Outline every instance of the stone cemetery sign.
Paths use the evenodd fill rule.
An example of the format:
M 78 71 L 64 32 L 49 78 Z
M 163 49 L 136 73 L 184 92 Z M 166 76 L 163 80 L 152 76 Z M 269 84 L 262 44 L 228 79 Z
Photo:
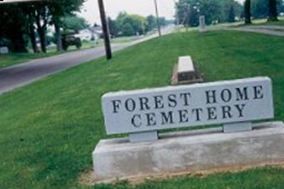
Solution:
M 98 143 L 93 153 L 94 171 L 96 179 L 101 180 L 144 176 L 147 177 L 153 174 L 175 173 L 179 171 L 190 172 L 223 168 L 245 166 L 270 165 L 284 160 L 284 122 L 273 122 L 251 123 L 252 121 L 270 119 L 274 116 L 273 104 L 272 85 L 270 78 L 266 77 L 257 77 L 245 79 L 179 86 L 140 90 L 124 92 L 125 91 L 105 94 L 102 98 L 103 110 L 107 134 L 129 133 L 129 140 L 121 138 L 102 140 Z M 174 132 L 163 133 L 160 140 L 156 142 L 158 130 L 173 128 L 190 127 L 208 124 L 223 124 L 223 129 L 219 127 L 192 131 Z
M 154 131 L 173 128 L 189 127 L 212 124 L 224 124 L 269 119 L 274 117 L 271 79 L 267 77 L 252 78 L 228 81 L 224 81 L 191 85 L 140 90 L 125 92 L 124 91 L 105 94 L 102 98 L 103 111 L 104 115 L 107 134 L 136 133 Z

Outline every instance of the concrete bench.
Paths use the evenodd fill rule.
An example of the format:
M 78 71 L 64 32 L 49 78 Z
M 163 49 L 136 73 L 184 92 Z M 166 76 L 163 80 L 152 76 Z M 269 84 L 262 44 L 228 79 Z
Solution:
M 185 84 L 198 83 L 203 82 L 202 76 L 201 75 L 196 68 L 192 59 L 190 56 L 183 56 L 179 57 L 178 63 L 175 65 L 172 78 L 172 84 L 174 85 L 181 84 Z

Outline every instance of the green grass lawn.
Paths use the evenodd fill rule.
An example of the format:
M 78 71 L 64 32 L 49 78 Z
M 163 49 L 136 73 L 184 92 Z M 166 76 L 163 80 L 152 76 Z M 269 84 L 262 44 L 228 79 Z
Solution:
M 113 60 L 108 62 L 103 59 L 78 66 L 56 75 L 47 78 L 28 86 L 0 96 L 0 188 L 19 189 L 42 188 L 95 188 L 79 185 L 78 180 L 81 173 L 90 170 L 92 166 L 91 152 L 100 139 L 110 137 L 105 134 L 101 109 L 101 96 L 105 93 L 111 91 L 137 89 L 151 87 L 165 86 L 169 84 L 173 66 L 179 56 L 190 54 L 198 63 L 200 68 L 205 75 L 207 81 L 211 81 L 227 79 L 233 79 L 256 76 L 270 76 L 273 80 L 276 120 L 284 120 L 284 38 L 250 33 L 243 33 L 231 31 L 218 31 L 199 34 L 198 32 L 180 33 L 170 35 L 137 45 L 115 54 Z M 163 181 L 150 181 L 135 187 L 139 189 L 172 188 L 186 189 L 191 188 L 217 189 L 237 188 L 284 188 L 284 169 L 270 168 L 263 168 L 237 173 L 228 173 L 211 175 L 207 177 L 180 177 Z M 110 185 L 98 185 L 94 187 L 102 189 L 115 188 L 131 188 L 131 186 L 122 183 L 114 186 Z
M 258 19 L 252 20 L 252 23 L 258 25 L 281 25 L 279 26 L 284 25 L 284 19 L 283 15 L 281 18 L 280 16 L 278 17 L 279 21 L 269 22 L 268 23 L 267 19 Z
M 278 17 L 279 21 L 273 22 L 268 22 L 265 24 L 271 25 L 275 25 L 284 26 L 284 17 L 279 17 L 279 19 Z

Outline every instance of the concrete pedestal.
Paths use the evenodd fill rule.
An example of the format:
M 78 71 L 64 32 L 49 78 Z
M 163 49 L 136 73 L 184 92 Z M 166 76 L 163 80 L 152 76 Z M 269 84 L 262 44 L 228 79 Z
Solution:
M 127 138 L 123 139 L 119 139 L 101 140 L 93 152 L 93 160 L 96 179 L 106 179 L 146 175 L 150 175 L 173 172 L 184 171 L 193 171 L 204 170 L 234 166 L 256 165 L 284 161 L 284 127 L 283 122 L 268 122 L 270 123 L 252 124 L 253 130 L 244 132 L 232 133 L 222 133 L 222 128 L 211 129 L 196 131 L 177 133 L 171 133 L 160 135 L 160 140 L 153 142 L 130 143 Z

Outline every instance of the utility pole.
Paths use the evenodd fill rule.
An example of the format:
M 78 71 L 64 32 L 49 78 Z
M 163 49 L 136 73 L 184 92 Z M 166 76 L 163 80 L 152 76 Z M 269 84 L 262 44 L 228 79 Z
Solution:
M 110 42 L 109 29 L 106 16 L 105 11 L 103 0 L 98 0 L 100 14 L 102 26 L 103 32 L 104 40 L 106 55 L 107 60 L 110 60 L 112 57 L 112 52 Z
M 161 33 L 161 28 L 160 24 L 159 13 L 158 9 L 157 0 L 154 0 L 156 15 L 157 22 L 158 34 L 159 32 L 159 36 L 160 38 L 162 34 Z

